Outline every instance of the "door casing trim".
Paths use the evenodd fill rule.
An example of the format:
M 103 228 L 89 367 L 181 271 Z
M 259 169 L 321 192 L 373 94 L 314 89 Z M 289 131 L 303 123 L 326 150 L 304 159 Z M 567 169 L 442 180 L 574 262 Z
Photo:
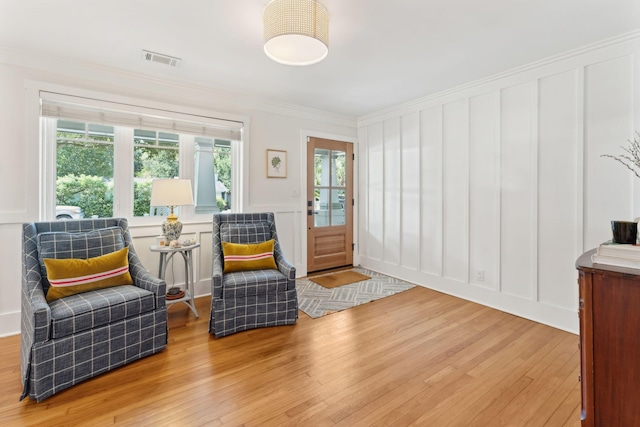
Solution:
M 302 277 L 307 275 L 307 221 L 306 214 L 307 210 L 306 203 L 307 173 L 307 139 L 311 137 L 336 140 L 353 144 L 353 152 L 355 156 L 355 160 L 353 166 L 353 198 L 356 202 L 353 208 L 353 241 L 355 245 L 353 256 L 353 264 L 358 266 L 359 262 L 358 252 L 359 248 L 358 239 L 359 224 L 358 220 L 359 216 L 358 177 L 359 143 L 358 137 L 340 135 L 303 129 L 300 132 L 300 179 L 299 185 L 300 203 L 300 237 L 302 254 L 300 262 L 301 268 L 298 268 L 297 277 Z

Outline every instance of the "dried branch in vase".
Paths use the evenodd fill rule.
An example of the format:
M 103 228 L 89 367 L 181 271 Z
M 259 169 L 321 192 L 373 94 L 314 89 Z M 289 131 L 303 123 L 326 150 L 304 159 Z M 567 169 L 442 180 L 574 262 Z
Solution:
M 620 147 L 628 154 L 622 154 L 617 156 L 606 154 L 601 155 L 601 157 L 608 157 L 616 160 L 621 163 L 635 174 L 639 179 L 640 177 L 640 132 L 636 131 L 636 134 L 633 140 L 628 140 L 629 144 L 629 147 Z

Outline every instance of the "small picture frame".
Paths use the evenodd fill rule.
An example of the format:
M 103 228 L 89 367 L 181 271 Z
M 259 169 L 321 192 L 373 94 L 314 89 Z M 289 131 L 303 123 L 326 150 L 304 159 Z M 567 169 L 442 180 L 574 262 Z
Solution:
M 282 150 L 266 149 L 266 164 L 267 178 L 287 178 L 287 151 Z

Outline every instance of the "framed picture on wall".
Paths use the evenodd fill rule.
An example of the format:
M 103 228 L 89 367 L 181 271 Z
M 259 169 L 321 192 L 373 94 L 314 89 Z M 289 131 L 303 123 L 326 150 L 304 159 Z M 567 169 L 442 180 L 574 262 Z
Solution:
M 266 162 L 267 178 L 287 178 L 287 152 L 282 150 L 266 149 Z

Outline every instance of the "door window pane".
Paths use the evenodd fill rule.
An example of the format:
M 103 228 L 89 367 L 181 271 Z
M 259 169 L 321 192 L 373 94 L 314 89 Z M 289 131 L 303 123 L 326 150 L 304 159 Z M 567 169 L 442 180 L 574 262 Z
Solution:
M 56 219 L 79 219 L 83 217 L 113 217 L 114 138 L 114 127 L 58 119 L 56 131 Z
M 346 170 L 345 161 L 346 153 L 342 151 L 332 151 L 332 170 L 333 174 L 332 181 L 331 185 L 335 187 L 346 187 Z
M 330 186 L 330 166 L 329 159 L 330 151 L 325 149 L 315 149 L 315 165 L 314 176 L 315 186 Z
M 331 225 L 334 226 L 345 225 L 346 223 L 345 219 L 344 190 L 331 189 L 331 195 L 332 193 L 331 201 Z
M 329 193 L 329 189 L 317 189 L 315 190 L 314 213 L 314 223 L 315 227 L 321 227 L 328 226 L 330 223 Z

